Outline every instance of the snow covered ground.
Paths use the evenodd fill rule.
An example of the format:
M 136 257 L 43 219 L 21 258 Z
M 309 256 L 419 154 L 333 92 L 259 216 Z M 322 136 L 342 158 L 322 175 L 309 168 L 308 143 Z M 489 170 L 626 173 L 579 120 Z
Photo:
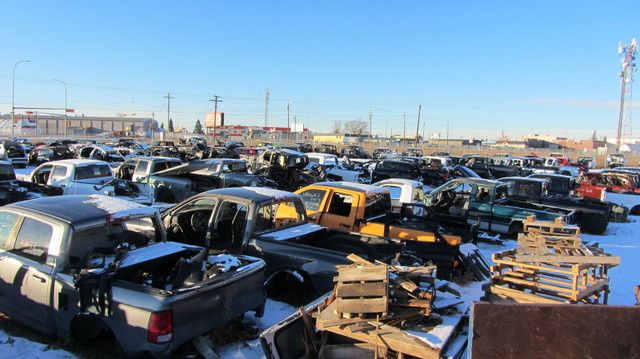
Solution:
M 622 224 L 618 223 L 611 223 L 603 236 L 587 235 L 581 235 L 582 241 L 598 242 L 601 248 L 612 255 L 621 257 L 621 264 L 609 271 L 611 280 L 609 304 L 616 305 L 634 305 L 636 300 L 633 290 L 634 286 L 640 285 L 640 280 L 637 275 L 640 271 L 640 235 L 640 217 L 630 216 L 630 222 Z M 11 337 L 0 331 L 0 357 L 15 358 L 37 358 L 46 359 L 77 358 L 72 353 L 51 348 L 46 344 L 42 344 L 15 337 Z M 215 349 L 221 358 L 243 358 L 248 359 L 265 358 L 258 339 L 247 342 L 247 347 L 241 341 Z M 249 313 L 248 318 L 257 321 L 260 331 L 268 328 L 293 312 L 295 308 L 286 304 L 268 300 L 264 318 L 255 318 Z M 496 245 L 484 243 L 479 244 L 480 249 L 489 261 L 492 253 L 516 247 L 515 241 L 506 241 L 504 245 Z M 481 283 L 473 283 L 461 289 L 465 300 L 477 300 L 482 296 Z

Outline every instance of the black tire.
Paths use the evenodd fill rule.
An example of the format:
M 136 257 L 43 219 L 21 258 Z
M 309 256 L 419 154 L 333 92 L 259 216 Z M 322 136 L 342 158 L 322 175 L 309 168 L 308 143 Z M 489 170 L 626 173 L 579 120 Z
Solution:
M 512 222 L 509 227 L 507 235 L 508 237 L 513 239 L 517 239 L 519 233 L 523 233 L 523 223 L 521 222 Z
M 582 232 L 590 234 L 602 234 L 605 232 L 609 222 L 604 216 L 597 214 L 589 214 L 581 213 L 577 219 L 577 223 L 580 228 Z

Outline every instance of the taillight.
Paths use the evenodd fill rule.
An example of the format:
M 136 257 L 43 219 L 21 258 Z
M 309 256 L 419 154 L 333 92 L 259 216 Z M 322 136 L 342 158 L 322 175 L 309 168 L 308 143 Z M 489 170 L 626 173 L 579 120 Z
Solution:
M 156 312 L 152 314 L 149 320 L 148 329 L 148 342 L 158 344 L 164 343 L 168 342 L 172 340 L 173 326 L 173 314 L 171 310 L 167 310 L 169 311 Z

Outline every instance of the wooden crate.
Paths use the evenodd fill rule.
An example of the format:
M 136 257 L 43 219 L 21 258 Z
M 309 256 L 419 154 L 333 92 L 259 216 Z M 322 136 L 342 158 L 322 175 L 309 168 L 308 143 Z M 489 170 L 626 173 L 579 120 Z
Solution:
M 366 314 L 378 314 L 382 317 L 386 316 L 388 312 L 388 301 L 389 273 L 387 268 L 383 266 L 373 266 L 369 267 L 357 266 L 338 266 L 338 275 L 336 279 L 337 283 L 335 289 L 336 290 L 335 309 L 338 315 L 345 317 L 362 316 Z
M 491 284 L 517 290 L 528 293 L 571 303 L 607 304 L 609 288 L 609 278 L 607 274 L 609 264 L 591 263 L 537 262 L 523 262 L 516 259 L 517 249 L 512 249 L 492 254 L 492 259 L 497 264 L 491 267 L 492 273 Z

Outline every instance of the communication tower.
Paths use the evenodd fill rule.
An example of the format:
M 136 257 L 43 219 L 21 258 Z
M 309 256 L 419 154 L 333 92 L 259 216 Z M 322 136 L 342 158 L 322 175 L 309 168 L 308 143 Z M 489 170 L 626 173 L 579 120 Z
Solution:
M 621 78 L 621 92 L 618 127 L 616 142 L 616 150 L 618 151 L 624 140 L 630 141 L 632 137 L 632 89 L 633 75 L 636 70 L 635 59 L 637 51 L 637 42 L 634 37 L 631 43 L 624 45 L 620 42 L 618 53 L 624 56 L 621 61 L 623 70 L 618 74 Z

